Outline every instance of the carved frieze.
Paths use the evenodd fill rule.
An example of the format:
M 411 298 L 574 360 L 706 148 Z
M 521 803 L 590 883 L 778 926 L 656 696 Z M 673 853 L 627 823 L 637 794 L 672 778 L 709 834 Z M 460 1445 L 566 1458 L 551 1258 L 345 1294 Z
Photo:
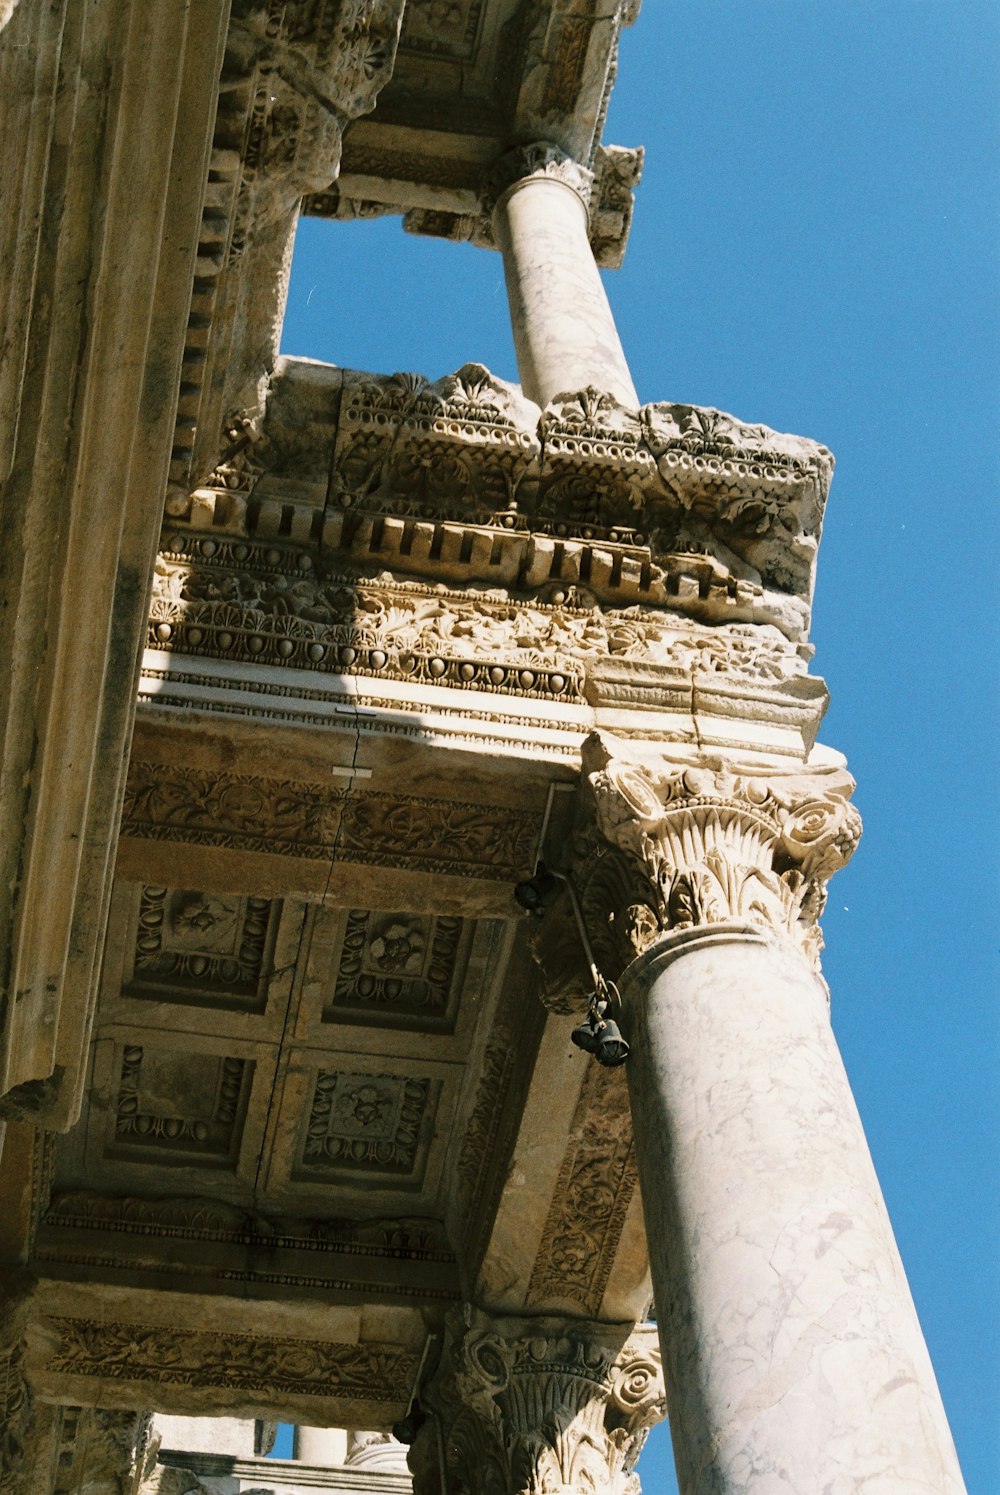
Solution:
M 320 555 L 350 567 L 374 567 L 448 583 L 514 588 L 544 601 L 551 591 L 582 587 L 605 608 L 637 606 L 709 623 L 773 623 L 792 641 L 805 637 L 821 520 L 833 464 L 829 451 L 815 443 L 746 424 L 716 410 L 663 403 L 627 410 L 604 391 L 589 389 L 562 397 L 543 412 L 477 364 L 430 385 L 417 375 L 363 376 L 331 371 L 331 397 L 340 401 L 335 427 L 319 422 L 333 451 L 282 450 L 278 440 L 248 503 L 233 508 L 228 476 L 220 479 L 217 511 L 189 512 L 190 523 L 214 530 L 200 540 L 210 556 L 239 549 L 246 571 L 252 534 L 296 535 L 312 545 L 299 551 L 307 582 Z M 275 420 L 283 431 L 297 399 L 313 409 L 315 385 L 288 362 L 274 384 Z M 306 502 L 298 472 L 324 469 L 332 470 L 328 498 L 321 489 Z M 178 533 L 167 553 L 199 555 Z M 262 663 L 271 657 L 267 637 L 257 642 Z M 217 531 L 239 531 L 235 542 Z
M 671 612 L 643 607 L 602 608 L 588 585 L 549 582 L 552 542 L 541 546 L 522 537 L 523 568 L 539 568 L 545 575 L 534 595 L 512 565 L 513 584 L 463 589 L 419 582 L 388 573 L 366 579 L 337 560 L 296 549 L 171 534 L 157 564 L 148 640 L 155 650 L 257 664 L 390 679 L 488 693 L 571 700 L 585 697 L 587 675 L 611 661 L 721 680 L 782 694 L 806 676 L 809 649 L 790 643 L 776 627 L 735 623 L 700 628 Z
M 568 1145 L 557 1179 L 528 1288 L 526 1305 L 535 1308 L 571 1307 L 589 1316 L 598 1316 L 630 1203 L 638 1183 L 627 1086 L 624 1070 L 602 1071 L 597 1065 L 588 1066 L 571 1126 Z
M 792 940 L 817 964 L 822 944 L 819 922 L 828 878 L 850 858 L 861 834 L 860 816 L 849 800 L 855 784 L 846 771 L 835 767 L 766 777 L 711 760 L 695 766 L 631 754 L 612 738 L 594 733 L 583 746 L 589 816 L 578 847 L 578 878 L 585 915 L 611 966 L 619 968 L 669 930 L 741 919 Z
M 639 1328 L 631 1332 L 581 1321 L 548 1318 L 492 1320 L 485 1315 L 455 1315 L 451 1321 L 437 1372 L 419 1393 L 421 1403 L 441 1418 L 447 1486 L 458 1495 L 539 1495 L 542 1491 L 585 1490 L 594 1495 L 637 1495 L 638 1479 L 631 1473 L 649 1428 L 666 1413 L 656 1329 Z M 441 1476 L 433 1419 L 423 1426 L 409 1455 L 416 1495 L 439 1489 Z
M 4 1305 L 0 1309 L 0 1436 L 0 1493 L 12 1495 L 19 1489 L 19 1477 L 24 1471 L 30 1454 L 29 1443 L 33 1429 L 33 1397 L 24 1372 L 23 1315 L 17 1308 Z
M 531 867 L 538 819 L 533 813 L 455 801 L 336 790 L 327 785 L 307 784 L 132 761 L 123 811 L 123 835 L 146 840 L 170 841 L 303 858 L 343 861 L 511 882 Z
M 35 1259 L 61 1270 L 80 1268 L 114 1275 L 152 1272 L 151 1282 L 159 1282 L 166 1261 L 172 1278 L 197 1285 L 212 1281 L 225 1290 L 252 1282 L 272 1296 L 288 1289 L 358 1294 L 377 1301 L 453 1302 L 457 1295 L 455 1256 L 441 1223 L 433 1217 L 397 1214 L 360 1219 L 305 1217 L 242 1208 L 208 1197 L 142 1197 L 75 1190 L 58 1192 L 44 1218 Z
M 374 378 L 347 385 L 343 394 L 333 457 L 332 498 L 341 508 L 353 512 L 402 515 L 422 519 L 462 517 L 472 523 L 492 522 L 505 529 L 518 527 L 520 486 L 538 464 L 539 444 L 534 431 L 538 411 L 521 394 L 519 388 L 493 376 L 483 365 L 469 364 L 433 385 L 416 375 L 395 375 L 389 380 Z
M 366 1402 L 405 1402 L 418 1363 L 415 1354 L 394 1344 L 337 1342 L 311 1338 L 282 1338 L 184 1329 L 134 1322 L 97 1322 L 83 1318 L 59 1317 L 44 1322 L 54 1344 L 47 1370 L 75 1378 L 88 1377 L 142 1385 L 185 1386 L 262 1394 L 322 1397 L 350 1396 Z
M 56 1193 L 43 1221 L 46 1230 L 80 1230 L 146 1237 L 157 1234 L 167 1240 L 259 1247 L 268 1250 L 306 1250 L 313 1254 L 365 1255 L 394 1258 L 402 1253 L 417 1260 L 449 1262 L 454 1258 L 440 1225 L 430 1217 L 398 1217 L 363 1220 L 297 1218 L 278 1214 L 263 1214 L 207 1198 L 139 1198 L 76 1190 Z
M 501 1197 L 532 1067 L 527 1058 L 534 1055 L 545 1019 L 540 1005 L 532 999 L 523 979 L 508 977 L 499 1001 L 494 1022 L 480 1055 L 470 1061 L 476 1083 L 469 1099 L 467 1117 L 452 1179 L 455 1237 L 463 1242 L 462 1261 L 469 1278 L 474 1276 L 482 1260 Z

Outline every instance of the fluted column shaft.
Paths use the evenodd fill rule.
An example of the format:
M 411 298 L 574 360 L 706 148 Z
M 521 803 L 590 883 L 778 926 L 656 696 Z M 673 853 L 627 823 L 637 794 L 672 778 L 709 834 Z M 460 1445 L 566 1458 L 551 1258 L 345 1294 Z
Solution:
M 623 1026 L 632 1044 L 628 1075 L 678 1477 L 683 1495 L 786 1495 L 789 1490 L 837 1495 L 962 1492 L 964 1487 L 935 1381 L 859 1118 L 829 1022 L 825 988 L 800 952 L 750 926 L 724 924 L 669 933 L 629 967 L 622 980 Z
M 524 393 L 543 407 L 560 394 L 592 386 L 614 394 L 626 407 L 637 408 L 638 399 L 588 237 L 587 197 L 591 174 L 547 147 L 535 147 L 504 163 L 507 176 L 516 177 L 497 196 L 492 213 L 493 234 L 502 253 L 518 364 Z

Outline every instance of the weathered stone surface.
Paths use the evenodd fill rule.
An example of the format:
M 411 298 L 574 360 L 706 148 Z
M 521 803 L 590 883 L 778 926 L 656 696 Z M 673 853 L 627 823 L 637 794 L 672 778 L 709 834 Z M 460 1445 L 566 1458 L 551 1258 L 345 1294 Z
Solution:
M 134 672 L 170 450 L 227 5 L 212 3 L 191 7 L 168 0 L 141 6 L 122 0 L 97 8 L 21 0 L 2 32 L 2 171 L 19 211 L 5 214 L 0 256 L 8 269 L 10 352 L 0 393 L 0 525 L 2 529 L 0 652 L 4 659 L 4 770 L 0 795 L 0 937 L 3 992 L 0 1110 L 64 1127 L 79 1111 L 80 1066 L 106 909 L 125 754 L 133 713 Z
M 502 253 L 521 382 L 527 395 L 543 406 L 566 392 L 599 384 L 628 407 L 639 403 L 587 237 L 587 204 L 592 186 L 592 175 L 551 147 L 540 146 L 504 159 L 502 174 L 490 189 L 498 193 L 492 212 L 493 234 Z
M 662 1418 L 665 1408 L 655 1332 L 648 1328 L 628 1332 L 626 1327 L 547 1318 L 502 1319 L 468 1311 L 452 1317 L 434 1376 L 419 1389 L 420 1403 L 435 1415 L 419 1432 L 409 1458 L 417 1495 L 440 1488 L 440 1436 L 448 1486 L 465 1495 L 520 1495 L 539 1490 L 612 1492 L 633 1495 L 639 1484 L 631 1472 L 649 1427 Z
M 516 0 L 461 0 L 448 8 L 446 25 L 432 0 L 410 0 L 406 10 L 394 74 L 370 118 L 355 121 L 346 132 L 340 178 L 328 188 L 305 199 L 305 212 L 346 220 L 401 212 L 407 231 L 495 247 L 492 225 L 483 204 L 483 183 L 511 147 L 525 141 L 545 141 L 596 178 L 590 207 L 589 237 L 597 262 L 608 267 L 621 263 L 632 213 L 632 193 L 641 172 L 642 150 L 605 149 L 600 140 L 609 92 L 615 76 L 619 31 L 635 19 L 635 4 L 542 3 L 518 4 Z
M 826 987 L 790 944 L 744 922 L 686 925 L 652 945 L 622 977 L 623 1024 L 632 1045 L 628 1075 L 680 1489 L 770 1495 L 793 1490 L 963 1492 L 965 1488 L 870 1157 L 830 1025 Z
M 9 661 L 0 852 L 0 1123 L 10 1123 L 0 1180 L 2 1490 L 8 1495 L 171 1495 L 262 1486 L 253 1420 L 372 1429 L 337 1476 L 355 1491 L 418 1392 L 433 1414 L 413 1448 L 418 1487 L 500 1495 L 636 1494 L 632 1465 L 663 1398 L 647 1310 L 652 1261 L 684 1492 L 960 1488 L 939 1405 L 828 1025 L 817 961 L 824 883 L 852 852 L 860 829 L 842 760 L 814 743 L 826 698 L 807 640 L 815 560 L 833 459 L 824 447 L 689 404 L 639 404 L 595 266 L 620 259 L 642 156 L 599 144 L 619 34 L 636 7 L 616 0 L 239 0 L 233 5 L 117 0 L 103 7 L 24 0 L 0 10 L 4 169 L 23 210 L 0 229 L 11 289 L 0 397 L 1 649 Z M 435 382 L 275 359 L 291 239 L 301 199 L 336 217 L 400 210 L 411 230 L 501 246 L 506 261 L 523 387 L 472 363 Z M 147 1407 L 182 1418 L 216 1414 L 245 1422 L 241 1451 L 156 1448 Z M 617 1014 L 632 1048 L 628 1073 L 589 1065 L 569 1038 L 582 1005 L 595 1025 Z M 513 890 L 531 876 L 543 919 L 530 933 Z M 405 1495 L 406 1477 L 381 1469 L 375 1487 Z M 143 632 L 138 724 L 126 766 Z

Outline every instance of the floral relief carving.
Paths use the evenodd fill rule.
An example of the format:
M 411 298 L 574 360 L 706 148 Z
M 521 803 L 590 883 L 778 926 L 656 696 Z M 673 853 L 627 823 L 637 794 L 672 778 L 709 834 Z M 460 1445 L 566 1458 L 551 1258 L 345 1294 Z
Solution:
M 844 770 L 817 770 L 765 777 L 737 771 L 719 762 L 694 766 L 632 757 L 609 737 L 594 733 L 584 747 L 584 767 L 594 822 L 603 844 L 581 869 L 583 902 L 595 917 L 601 910 L 621 961 L 640 953 L 668 930 L 741 919 L 792 939 L 815 964 L 823 942 L 819 925 L 827 879 L 851 857 L 861 835 L 860 816 L 849 800 L 854 782 Z
M 528 1287 L 526 1303 L 534 1307 L 563 1307 L 567 1301 L 586 1314 L 598 1315 L 628 1209 L 638 1183 L 627 1087 L 623 1070 L 604 1072 L 592 1064 L 586 1070 L 583 1086 L 570 1129 L 570 1139 L 556 1183 Z
M 57 1342 L 50 1363 L 51 1369 L 71 1375 L 135 1382 L 325 1397 L 350 1394 L 364 1400 L 406 1404 L 418 1357 L 392 1344 L 364 1344 L 196 1331 L 133 1323 L 94 1322 L 86 1319 L 63 1317 L 46 1321 Z
M 5 1309 L 0 1318 L 0 1414 L 0 1491 L 5 1495 L 14 1495 L 26 1466 L 32 1430 L 33 1396 L 25 1376 L 23 1330 L 23 1314 Z
M 265 957 L 272 926 L 272 903 L 262 898 L 207 894 L 199 891 L 146 885 L 141 889 L 132 976 L 125 989 L 128 996 L 170 996 L 179 1001 L 217 1001 L 231 998 L 255 1004 L 264 998 Z
M 512 882 L 531 864 L 538 821 L 532 813 L 426 798 L 396 798 L 383 794 L 357 794 L 311 785 L 132 761 L 125 799 L 122 834 L 142 839 L 166 840 L 315 859 L 337 859 Z
M 443 1421 L 447 1484 L 458 1495 L 537 1495 L 571 1488 L 595 1495 L 638 1495 L 638 1481 L 632 1471 L 649 1428 L 665 1415 L 665 1397 L 655 1328 L 637 1328 L 626 1338 L 621 1330 L 577 1321 L 546 1318 L 501 1320 L 477 1314 L 451 1318 L 442 1359 L 432 1381 L 420 1391 L 421 1404 L 432 1408 Z M 415 1492 L 422 1495 L 434 1488 L 433 1431 L 421 1431 L 411 1453 Z
M 333 450 L 282 449 L 283 414 L 252 435 L 238 438 L 230 462 L 244 460 L 253 445 L 253 461 L 266 467 L 267 494 L 247 509 L 244 479 L 238 473 L 221 476 L 214 524 L 251 530 L 266 510 L 265 533 L 278 534 L 290 502 L 297 533 L 322 537 L 323 551 L 447 583 L 456 579 L 521 587 L 536 596 L 549 585 L 586 585 L 607 606 L 631 602 L 709 623 L 770 623 L 794 641 L 806 637 L 814 565 L 833 460 L 826 448 L 710 409 L 662 403 L 629 410 L 599 388 L 563 394 L 543 412 L 480 365 L 471 364 L 432 384 L 418 375 L 347 375 L 331 394 L 339 413 L 322 438 Z M 332 464 L 330 504 L 300 501 L 302 457 L 312 466 Z M 294 408 L 297 394 L 293 370 L 276 383 L 275 409 Z M 267 663 L 274 647 L 265 630 L 246 646 Z M 213 535 L 194 542 L 212 550 L 248 548 Z M 330 663 L 334 656 L 311 638 L 312 661 Z M 319 553 L 302 552 L 299 559 L 310 573 Z M 286 658 L 297 654 L 291 635 L 283 641 Z M 236 584 L 225 599 L 238 605 L 243 599 Z M 154 619 L 169 639 L 170 616 Z M 296 587 L 287 585 L 294 613 Z M 337 647 L 358 648 L 346 638 Z
M 584 586 L 549 587 L 548 597 L 527 597 L 502 587 L 471 591 L 427 586 L 384 575 L 377 584 L 311 565 L 305 574 L 293 554 L 276 550 L 277 565 L 269 565 L 240 543 L 209 541 L 210 556 L 199 553 L 204 542 L 191 538 L 190 547 L 161 554 L 155 580 L 148 644 L 156 649 L 306 669 L 321 669 L 482 691 L 580 699 L 586 671 L 606 659 L 641 662 L 679 672 L 724 676 L 740 682 L 777 687 L 806 674 L 806 653 L 770 625 L 730 623 L 698 628 L 671 614 L 639 606 L 606 610 Z
M 324 1022 L 349 1016 L 356 1022 L 361 1013 L 367 1022 L 388 1018 L 422 1019 L 437 1026 L 450 1020 L 456 966 L 465 926 L 462 920 L 445 916 L 430 918 L 407 914 L 379 914 L 364 910 L 349 910 L 332 996 L 323 1011 Z
M 389 1074 L 348 1073 L 337 1071 L 321 1071 L 316 1078 L 302 1155 L 302 1168 L 350 1173 L 361 1171 L 388 1175 L 413 1176 L 424 1156 L 426 1126 L 433 1109 L 434 1089 L 430 1080 Z

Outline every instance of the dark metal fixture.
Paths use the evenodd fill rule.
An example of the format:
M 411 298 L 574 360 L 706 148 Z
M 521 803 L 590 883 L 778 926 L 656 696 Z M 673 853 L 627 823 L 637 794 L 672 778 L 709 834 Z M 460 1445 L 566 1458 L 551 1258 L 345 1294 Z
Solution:
M 533 878 L 517 883 L 514 892 L 516 900 L 531 916 L 542 918 L 554 899 L 557 882 L 566 886 L 591 977 L 592 991 L 589 999 L 587 1017 L 571 1034 L 572 1042 L 606 1067 L 616 1067 L 625 1062 L 629 1052 L 629 1044 L 622 1034 L 616 1021 L 607 1015 L 609 1008 L 622 1006 L 617 986 L 602 976 L 596 965 L 575 888 L 569 877 L 539 862 Z

